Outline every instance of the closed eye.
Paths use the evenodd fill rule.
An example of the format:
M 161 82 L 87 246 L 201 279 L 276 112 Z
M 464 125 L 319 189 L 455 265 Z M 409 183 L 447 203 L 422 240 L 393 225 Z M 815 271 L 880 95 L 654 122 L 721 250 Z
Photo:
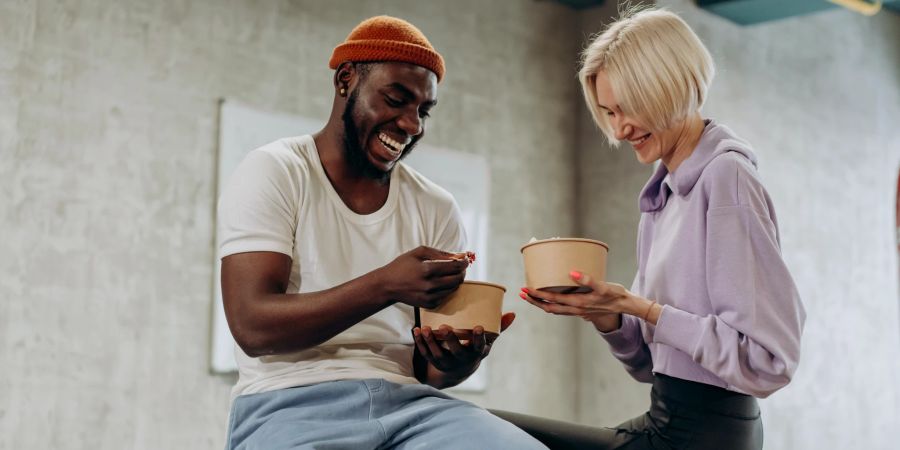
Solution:
M 614 114 L 614 112 L 609 108 L 605 106 L 601 105 L 597 105 L 601 111 L 602 111 L 608 116 L 613 116 Z

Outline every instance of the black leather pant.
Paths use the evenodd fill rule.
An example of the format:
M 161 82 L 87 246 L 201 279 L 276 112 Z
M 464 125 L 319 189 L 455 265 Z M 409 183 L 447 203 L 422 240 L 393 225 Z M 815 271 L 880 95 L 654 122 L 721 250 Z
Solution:
M 615 427 L 608 428 L 609 434 L 604 433 L 600 440 L 607 441 L 601 448 L 636 450 L 641 449 L 758 450 L 763 448 L 763 430 L 758 403 L 754 397 L 725 390 L 717 387 L 656 374 L 651 393 L 651 406 L 648 412 Z

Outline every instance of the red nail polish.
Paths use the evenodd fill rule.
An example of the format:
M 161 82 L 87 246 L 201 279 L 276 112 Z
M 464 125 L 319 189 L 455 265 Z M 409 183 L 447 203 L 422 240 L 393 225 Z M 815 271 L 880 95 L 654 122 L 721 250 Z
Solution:
M 524 299 L 522 300 L 526 299 L 526 294 L 524 293 L 520 293 L 520 298 Z
M 529 293 L 530 292 L 528 288 L 527 287 L 523 287 L 522 289 L 521 287 L 521 291 L 525 293 Z
M 570 272 L 570 275 L 572 278 L 577 280 L 582 278 L 582 274 L 579 272 L 574 270 Z

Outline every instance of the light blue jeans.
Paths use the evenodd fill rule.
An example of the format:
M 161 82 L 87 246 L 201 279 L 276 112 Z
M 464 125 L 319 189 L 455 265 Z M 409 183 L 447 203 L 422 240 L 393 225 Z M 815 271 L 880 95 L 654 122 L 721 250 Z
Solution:
M 515 426 L 470 403 L 453 398 L 427 385 L 402 385 L 378 379 L 329 382 L 237 397 L 232 408 L 226 450 L 335 449 L 430 449 L 547 449 L 542 444 Z

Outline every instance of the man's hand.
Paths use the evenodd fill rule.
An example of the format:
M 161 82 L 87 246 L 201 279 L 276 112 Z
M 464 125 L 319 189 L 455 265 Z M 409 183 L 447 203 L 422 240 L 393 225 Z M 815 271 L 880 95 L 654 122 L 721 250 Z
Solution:
M 446 325 L 442 325 L 434 331 L 429 327 L 417 327 L 412 330 L 418 355 L 428 362 L 428 368 L 425 380 L 419 380 L 439 388 L 449 387 L 460 383 L 473 373 L 479 366 L 481 361 L 489 355 L 496 336 L 492 337 L 485 333 L 483 327 L 477 325 L 472 331 L 472 338 L 467 341 L 461 341 L 453 329 Z M 506 313 L 501 317 L 500 332 L 504 331 L 511 325 L 515 318 L 515 313 Z
M 383 288 L 392 300 L 414 306 L 431 309 L 441 305 L 451 293 L 453 293 L 464 280 L 470 260 L 474 259 L 474 255 L 469 253 L 451 253 L 428 247 L 422 246 L 399 256 L 390 263 L 378 269 L 377 274 Z

